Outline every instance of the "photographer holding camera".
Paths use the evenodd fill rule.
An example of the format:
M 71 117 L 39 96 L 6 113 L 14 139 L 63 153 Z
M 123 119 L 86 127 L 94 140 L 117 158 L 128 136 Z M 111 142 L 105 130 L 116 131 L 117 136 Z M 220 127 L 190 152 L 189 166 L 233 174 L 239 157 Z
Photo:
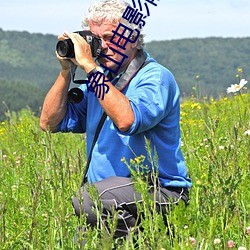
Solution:
M 49 130 L 53 132 L 62 132 L 87 133 L 87 147 L 88 167 L 86 175 L 87 182 L 97 188 L 103 207 L 101 218 L 104 222 L 108 215 L 112 218 L 113 210 L 119 211 L 117 227 L 115 237 L 126 236 L 135 225 L 137 220 L 136 202 L 141 202 L 141 195 L 135 190 L 129 167 L 120 160 L 124 158 L 128 163 L 137 156 L 145 155 L 144 165 L 148 167 L 149 173 L 144 169 L 144 176 L 150 176 L 150 172 L 157 172 L 156 198 L 157 210 L 165 213 L 170 203 L 177 203 L 181 200 L 187 204 L 189 199 L 188 190 L 192 184 L 187 175 L 187 171 L 181 150 L 179 89 L 175 80 L 170 71 L 158 63 L 143 50 L 143 35 L 140 34 L 136 41 L 121 39 L 117 35 L 112 37 L 120 22 L 133 30 L 140 29 L 134 24 L 129 22 L 121 17 L 129 4 L 118 0 L 106 0 L 92 4 L 89 10 L 89 15 L 83 20 L 84 29 L 90 29 L 94 37 L 101 41 L 101 52 L 96 62 L 93 57 L 93 49 L 94 45 L 89 42 L 79 33 L 64 32 L 59 38 L 60 41 L 71 40 L 74 50 L 74 55 L 64 57 L 64 44 L 56 53 L 61 66 L 61 70 L 57 79 L 45 98 L 40 121 L 40 127 L 44 130 Z M 95 226 L 97 221 L 96 215 L 93 210 L 94 203 L 91 199 L 84 182 L 79 192 L 82 197 L 82 204 L 79 198 L 73 198 L 73 204 L 77 217 L 85 213 L 88 224 Z M 68 93 L 73 71 L 76 66 L 80 69 L 85 71 L 92 85 L 91 92 L 88 85 L 84 84 L 79 87 L 83 93 L 83 97 L 78 103 L 70 101 Z M 105 84 L 108 89 L 103 99 L 97 97 L 97 85 L 101 83 L 101 78 L 95 82 L 95 76 L 99 73 L 105 75 Z M 146 148 L 146 140 L 150 142 L 151 151 L 157 153 L 157 166 L 152 166 Z M 154 184 L 149 177 L 148 181 L 149 189 L 153 200 Z M 107 116 L 103 118 L 102 126 L 99 122 L 104 112 Z M 136 31 L 132 37 L 137 37 Z M 95 130 L 99 129 L 99 136 Z M 62 55 L 58 55 L 61 49 Z

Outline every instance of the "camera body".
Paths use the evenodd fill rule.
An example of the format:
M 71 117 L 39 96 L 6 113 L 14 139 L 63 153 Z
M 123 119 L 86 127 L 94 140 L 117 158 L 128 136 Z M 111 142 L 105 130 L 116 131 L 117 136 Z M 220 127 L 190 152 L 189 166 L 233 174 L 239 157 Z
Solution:
M 90 46 L 91 47 L 92 57 L 93 57 L 97 58 L 100 54 L 102 50 L 102 43 L 101 39 L 96 36 L 89 30 L 85 30 L 83 31 L 79 31 L 73 32 L 80 34 L 87 42 Z M 72 43 L 71 39 L 67 39 L 58 41 L 56 46 L 56 50 L 59 56 L 64 57 L 70 58 L 74 58 L 75 57 L 74 46 L 73 41 Z

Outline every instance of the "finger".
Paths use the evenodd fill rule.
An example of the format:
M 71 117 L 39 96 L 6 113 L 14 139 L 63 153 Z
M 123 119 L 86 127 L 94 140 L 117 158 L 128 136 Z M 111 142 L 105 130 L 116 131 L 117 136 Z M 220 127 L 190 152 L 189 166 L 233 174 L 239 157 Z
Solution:
M 75 33 L 70 32 L 66 31 L 64 31 L 63 35 L 66 37 L 71 39 L 71 40 L 75 38 L 77 34 Z
M 58 40 L 64 40 L 69 38 L 69 37 L 65 32 L 59 35 L 58 36 Z
M 61 35 L 58 36 L 58 40 L 61 41 L 69 38 L 67 37 L 66 37 L 61 34 Z
M 57 51 L 55 51 L 56 55 L 56 57 L 60 60 L 64 60 L 65 58 L 60 56 Z
M 85 42 L 85 39 L 79 34 L 74 32 L 74 33 L 66 31 L 64 32 L 65 36 L 66 36 L 74 42 L 72 43 L 77 42 Z
M 57 51 L 55 52 L 57 57 L 59 61 L 63 62 L 64 60 L 66 62 L 75 64 L 76 66 L 80 66 L 79 65 L 75 58 L 72 58 L 62 57 L 58 55 Z

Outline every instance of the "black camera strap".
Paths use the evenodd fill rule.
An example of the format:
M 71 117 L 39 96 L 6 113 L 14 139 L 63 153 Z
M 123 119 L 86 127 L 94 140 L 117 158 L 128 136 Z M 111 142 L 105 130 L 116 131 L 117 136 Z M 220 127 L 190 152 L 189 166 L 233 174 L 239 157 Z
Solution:
M 115 86 L 118 90 L 122 92 L 134 77 L 138 71 L 149 63 L 151 61 L 146 61 L 146 56 L 143 51 L 144 50 L 139 50 L 136 57 L 133 59 L 127 68 L 118 81 Z M 97 126 L 97 127 L 92 144 L 85 168 L 82 182 L 81 186 L 83 186 L 87 181 L 87 175 L 90 163 L 92 156 L 92 154 L 94 147 L 107 116 L 108 115 L 104 112 Z

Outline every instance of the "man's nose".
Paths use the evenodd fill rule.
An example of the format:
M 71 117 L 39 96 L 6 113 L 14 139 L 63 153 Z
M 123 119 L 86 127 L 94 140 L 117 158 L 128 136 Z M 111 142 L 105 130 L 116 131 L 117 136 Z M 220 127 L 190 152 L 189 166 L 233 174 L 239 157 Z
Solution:
M 107 42 L 102 38 L 101 37 L 102 45 L 103 50 L 104 49 L 108 49 L 108 47 L 109 47 Z

